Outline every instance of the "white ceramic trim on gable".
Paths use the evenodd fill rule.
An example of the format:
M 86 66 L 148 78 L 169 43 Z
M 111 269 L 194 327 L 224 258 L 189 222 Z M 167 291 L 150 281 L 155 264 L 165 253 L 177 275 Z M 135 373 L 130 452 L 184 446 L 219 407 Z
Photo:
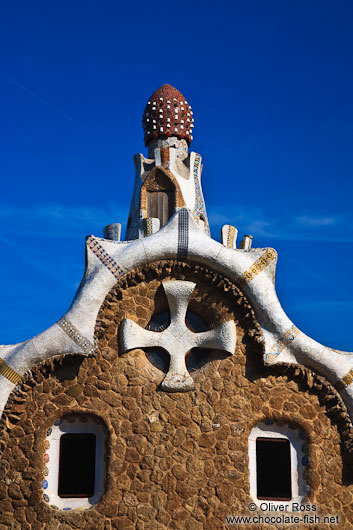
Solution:
M 264 363 L 290 362 L 302 365 L 315 370 L 334 385 L 342 381 L 341 396 L 346 405 L 351 418 L 353 418 L 353 352 L 339 352 L 318 343 L 300 331 L 288 317 L 283 310 L 278 299 L 274 283 L 276 252 L 268 248 L 253 249 L 249 252 L 227 248 L 211 238 L 197 226 L 192 213 L 188 210 L 181 209 L 157 232 L 143 239 L 118 244 L 112 241 L 93 237 L 88 238 L 86 247 L 87 265 L 84 278 L 65 317 L 79 331 L 81 335 L 93 344 L 95 324 L 99 309 L 109 291 L 119 278 L 138 267 L 155 261 L 169 259 L 180 259 L 180 243 L 185 246 L 186 240 L 186 260 L 206 266 L 224 275 L 239 286 L 251 303 L 263 332 L 265 343 Z M 76 340 L 67 334 L 55 323 L 51 328 L 22 344 L 1 347 L 1 358 L 7 367 L 15 371 L 19 377 L 34 365 L 56 355 L 63 354 L 87 354 Z M 15 384 L 0 374 L 0 411 L 5 406 L 9 395 Z M 104 255 L 93 252 L 92 241 L 100 248 Z M 121 272 L 113 274 L 112 269 L 115 264 Z M 185 211 L 187 212 L 186 225 L 183 233 L 182 228 L 185 224 Z
M 100 420 L 94 421 L 93 416 L 81 413 L 76 415 L 69 415 L 61 419 L 56 420 L 53 426 L 48 429 L 45 444 L 45 452 L 43 459 L 45 465 L 44 470 L 44 477 L 42 482 L 43 494 L 43 500 L 49 504 L 51 508 L 65 511 L 74 510 L 82 510 L 90 508 L 98 503 L 104 492 L 104 486 L 106 470 L 105 467 L 105 447 L 106 435 L 104 431 L 103 425 Z M 94 495 L 89 498 L 63 498 L 58 496 L 59 471 L 60 439 L 62 435 L 67 433 L 74 434 L 94 434 L 96 438 L 95 479 Z M 81 418 L 88 420 L 83 422 Z
M 262 504 L 269 504 L 276 506 L 288 504 L 291 512 L 292 503 L 301 503 L 304 498 L 310 493 L 310 489 L 303 475 L 307 470 L 307 455 L 303 452 L 302 447 L 306 442 L 306 438 L 304 433 L 298 429 L 291 429 L 288 425 L 280 426 L 271 422 L 271 424 L 261 423 L 256 426 L 252 429 L 248 439 L 249 469 L 250 493 L 253 500 L 258 507 Z M 290 441 L 291 475 L 292 498 L 287 501 L 266 500 L 257 498 L 257 482 L 256 459 L 256 439 L 259 437 L 272 438 L 282 438 Z

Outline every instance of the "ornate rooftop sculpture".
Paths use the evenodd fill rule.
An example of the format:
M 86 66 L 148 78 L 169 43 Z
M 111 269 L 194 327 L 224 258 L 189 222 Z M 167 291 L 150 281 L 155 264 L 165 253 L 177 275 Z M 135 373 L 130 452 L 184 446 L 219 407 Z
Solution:
M 201 185 L 202 156 L 189 150 L 193 125 L 192 111 L 184 96 L 170 85 L 164 85 L 151 96 L 142 118 L 148 155 L 135 154 L 135 179 L 125 241 L 120 239 L 122 224 L 114 222 L 104 228 L 104 238 L 91 235 L 86 238 L 86 270 L 69 310 L 47 330 L 20 344 L 0 347 L 0 408 L 5 410 L 3 426 L 2 505 L 7 511 L 0 521 L 10 525 L 14 514 L 28 513 L 26 521 L 47 522 L 49 527 L 86 528 L 135 528 L 137 519 L 151 523 L 164 520 L 163 529 L 187 527 L 181 513 L 191 520 L 191 528 L 223 528 L 226 517 L 240 507 L 263 503 L 262 489 L 272 471 L 264 472 L 264 484 L 258 488 L 258 456 L 263 464 L 275 461 L 265 455 L 274 440 L 281 440 L 288 486 L 285 493 L 269 495 L 272 505 L 283 497 L 299 503 L 309 495 L 315 499 L 339 513 L 346 530 L 353 493 L 352 481 L 347 487 L 340 474 L 344 461 L 353 461 L 353 353 L 326 348 L 300 331 L 282 309 L 275 288 L 277 253 L 273 248 L 252 248 L 252 235 L 247 235 L 237 244 L 237 227 L 223 225 L 220 243 L 211 237 Z M 62 465 L 61 439 L 65 432 L 67 440 L 91 443 L 91 470 L 91 487 L 73 493 L 65 484 L 74 481 L 68 466 Z M 165 509 L 158 511 L 154 501 L 164 502 Z M 257 453 L 257 443 L 262 444 L 263 457 Z M 64 520 L 64 511 L 77 511 L 73 514 Z M 60 363 L 67 363 L 68 369 L 57 369 Z M 61 482 L 60 477 L 69 473 L 69 480 Z
M 316 370 L 331 382 L 339 392 L 353 416 L 353 353 L 338 351 L 321 345 L 301 332 L 284 312 L 278 300 L 274 283 L 277 258 L 276 250 L 269 248 L 251 248 L 252 236 L 245 236 L 237 249 L 236 243 L 237 229 L 229 224 L 222 227 L 222 244 L 211 238 L 201 186 L 201 155 L 187 150 L 192 138 L 193 121 L 191 108 L 183 95 L 172 86 L 165 84 L 153 93 L 147 103 L 143 116 L 145 142 L 149 149 L 149 159 L 140 154 L 134 157 L 136 170 L 135 183 L 127 229 L 126 241 L 120 241 L 120 225 L 115 223 L 106 227 L 107 240 L 89 235 L 86 243 L 87 265 L 84 278 L 69 310 L 56 324 L 37 336 L 18 345 L 1 347 L 0 381 L 1 408 L 5 405 L 9 393 L 20 380 L 22 375 L 34 365 L 58 353 L 69 354 L 93 355 L 95 351 L 94 331 L 97 314 L 110 288 L 127 273 L 144 264 L 167 259 L 185 260 L 205 265 L 223 274 L 239 285 L 250 301 L 262 330 L 265 347 L 264 363 L 268 365 L 279 363 L 296 363 Z
M 155 91 L 149 99 L 146 105 L 143 115 L 143 124 L 145 144 L 147 148 L 152 139 L 167 137 L 175 137 L 186 140 L 188 146 L 193 138 L 192 134 L 194 125 L 193 113 L 191 107 L 188 103 L 183 95 L 175 88 L 168 84 L 165 84 Z

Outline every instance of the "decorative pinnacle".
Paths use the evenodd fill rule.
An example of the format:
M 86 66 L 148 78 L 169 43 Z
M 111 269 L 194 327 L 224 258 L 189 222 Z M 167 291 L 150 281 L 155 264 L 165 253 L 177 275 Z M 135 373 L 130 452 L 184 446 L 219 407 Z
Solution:
M 192 133 L 194 125 L 193 113 L 191 107 L 180 92 L 175 88 L 168 84 L 164 84 L 152 94 L 145 107 L 142 120 L 143 124 L 145 144 L 147 147 L 151 140 L 160 137 L 169 137 L 173 136 L 186 140 L 189 146 L 193 137 Z

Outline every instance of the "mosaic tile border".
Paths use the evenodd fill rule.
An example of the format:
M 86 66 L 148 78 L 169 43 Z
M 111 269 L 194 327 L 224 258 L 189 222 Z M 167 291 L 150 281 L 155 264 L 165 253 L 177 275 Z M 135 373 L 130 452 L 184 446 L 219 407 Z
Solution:
M 254 264 L 250 266 L 251 267 L 240 276 L 239 282 L 244 283 L 251 281 L 253 279 L 268 266 L 270 262 L 277 259 L 277 252 L 273 249 L 267 249 L 263 256 L 256 260 Z
M 178 225 L 178 243 L 177 258 L 182 260 L 187 258 L 189 241 L 189 221 L 188 210 L 184 208 L 179 210 Z
M 237 230 L 234 226 L 230 225 L 228 225 L 227 238 L 227 248 L 234 249 L 235 245 L 234 244 L 234 239 L 236 238 L 237 234 Z
M 21 375 L 20 375 L 14 370 L 9 366 L 7 364 L 1 357 L 0 360 L 0 374 L 4 376 L 7 379 L 14 384 L 17 384 L 21 379 Z
M 84 337 L 74 325 L 64 316 L 56 323 L 76 344 L 88 355 L 92 355 L 96 353 L 96 346 L 91 343 L 88 339 Z
M 57 418 L 52 425 L 47 430 L 44 446 L 42 477 L 41 485 L 42 489 L 42 498 L 53 510 L 72 511 L 80 511 L 89 509 L 98 503 L 104 491 L 105 468 L 105 464 L 101 465 L 104 460 L 106 449 L 106 433 L 103 428 L 103 423 L 99 418 L 90 414 L 82 413 L 77 414 L 73 413 L 61 418 Z M 92 497 L 72 497 L 62 498 L 58 496 L 58 476 L 60 464 L 59 455 L 60 439 L 62 435 L 67 433 L 79 434 L 86 433 L 93 433 L 96 437 L 96 459 L 94 493 Z
M 340 391 L 344 389 L 346 387 L 350 385 L 353 381 L 353 368 L 351 368 L 345 376 L 339 381 L 334 385 L 336 389 L 336 390 Z
M 199 176 L 199 170 L 202 158 L 200 154 L 196 154 L 194 161 L 193 168 L 193 172 L 195 192 L 195 204 L 193 212 L 196 214 L 198 218 L 201 216 L 205 219 L 205 230 L 210 236 L 209 224 L 206 211 L 204 199 L 201 188 Z
M 153 224 L 152 217 L 148 217 L 144 219 L 144 236 L 147 237 L 153 234 Z
M 97 239 L 91 236 L 87 240 L 87 245 L 98 258 L 102 263 L 113 275 L 116 279 L 120 279 L 124 272 L 123 270 L 107 252 L 103 248 L 97 240 Z
M 290 329 L 280 338 L 276 342 L 271 348 L 269 352 L 265 354 L 265 361 L 269 361 L 279 356 L 282 351 L 299 335 L 300 331 L 295 325 L 292 325 Z

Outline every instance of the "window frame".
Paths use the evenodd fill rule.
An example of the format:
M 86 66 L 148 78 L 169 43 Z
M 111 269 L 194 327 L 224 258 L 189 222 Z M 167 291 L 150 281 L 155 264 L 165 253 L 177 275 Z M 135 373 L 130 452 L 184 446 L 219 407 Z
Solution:
M 107 432 L 103 421 L 98 417 L 93 415 L 81 413 L 77 413 L 58 418 L 51 427 L 47 429 L 47 434 L 44 444 L 45 453 L 43 454 L 44 465 L 42 486 L 43 490 L 43 500 L 50 505 L 51 508 L 67 511 L 77 509 L 87 509 L 98 503 L 104 492 L 106 472 L 106 465 L 105 460 Z M 59 496 L 60 443 L 61 437 L 65 434 L 92 434 L 96 437 L 95 460 L 95 469 L 94 492 L 91 497 L 81 496 L 70 497 L 68 496 Z
M 301 503 L 304 498 L 311 492 L 305 477 L 307 476 L 307 455 L 303 452 L 302 448 L 306 443 L 306 437 L 304 432 L 298 428 L 291 428 L 287 425 L 278 425 L 270 421 L 266 421 L 255 426 L 251 431 L 248 440 L 249 470 L 250 494 L 256 505 L 259 506 L 263 503 L 270 503 L 274 506 L 281 505 L 286 502 L 291 503 Z M 257 465 L 256 442 L 256 438 L 280 438 L 288 440 L 290 445 L 291 485 L 291 491 L 292 495 L 291 499 L 282 500 L 271 498 L 266 499 L 257 497 Z

